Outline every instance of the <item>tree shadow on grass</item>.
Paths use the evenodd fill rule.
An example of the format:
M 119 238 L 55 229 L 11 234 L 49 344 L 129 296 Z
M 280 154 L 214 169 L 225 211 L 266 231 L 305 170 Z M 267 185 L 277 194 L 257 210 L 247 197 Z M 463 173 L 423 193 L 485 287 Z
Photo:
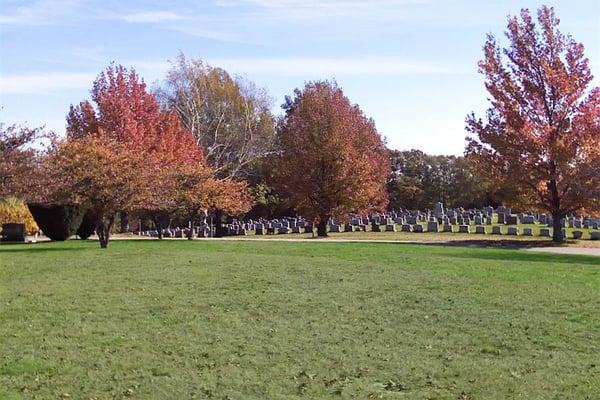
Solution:
M 448 246 L 468 247 L 475 248 L 492 248 L 515 249 L 521 249 L 543 247 L 560 247 L 564 244 L 556 243 L 549 240 L 520 240 L 502 239 L 498 240 L 474 239 L 469 239 L 467 240 L 450 240 L 446 242 L 422 242 L 419 244 L 426 244 Z M 577 242 L 571 241 L 567 241 L 566 244 L 572 244 Z
M 68 252 L 72 251 L 89 250 L 89 247 L 59 246 L 67 242 L 58 242 L 44 241 L 46 242 L 30 243 L 0 243 L 0 255 L 11 253 L 32 253 L 55 252 L 59 252 L 61 251 Z
M 505 253 L 501 251 L 493 252 L 470 252 L 466 251 L 462 253 L 447 254 L 448 257 L 457 258 L 463 258 L 486 260 L 508 261 L 521 262 L 531 262 L 559 264 L 586 265 L 600 266 L 600 257 L 584 255 L 560 254 L 532 252 L 515 252 Z
M 452 249 L 462 251 L 449 251 L 437 254 L 454 258 L 525 262 L 532 262 L 560 264 L 582 264 L 600 266 L 600 257 L 593 255 L 559 253 L 529 252 L 525 249 L 545 247 L 559 247 L 561 246 L 549 241 L 539 241 L 533 240 L 529 241 L 519 240 L 456 240 L 458 241 L 436 242 L 375 242 L 364 242 L 365 245 L 372 244 L 398 246 L 423 246 Z M 335 243 L 335 241 L 330 241 L 329 243 Z
M 502 241 L 466 240 L 464 241 L 455 241 L 444 243 L 420 243 L 426 246 L 457 247 L 461 247 L 465 250 L 459 253 L 449 252 L 445 255 L 455 258 L 467 258 L 487 260 L 535 262 L 550 263 L 573 264 L 582 264 L 600 266 L 600 257 L 591 255 L 566 254 L 535 252 L 515 251 L 505 252 L 501 250 L 521 250 L 530 248 L 543 247 L 560 247 L 552 242 L 528 241 L 520 241 L 512 240 Z M 500 250 L 498 251 L 468 251 L 471 249 L 481 249 Z

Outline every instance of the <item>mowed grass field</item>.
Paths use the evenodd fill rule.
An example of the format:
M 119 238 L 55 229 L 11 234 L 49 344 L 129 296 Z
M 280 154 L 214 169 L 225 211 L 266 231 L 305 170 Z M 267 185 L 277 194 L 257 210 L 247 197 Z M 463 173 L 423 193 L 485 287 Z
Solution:
M 115 241 L 104 251 L 93 241 L 0 246 L 0 399 L 39 398 L 107 399 L 112 398 L 162 399 L 303 399 L 307 398 L 460 399 L 598 399 L 600 395 L 600 257 L 555 255 L 514 250 L 375 243 L 323 243 L 247 241 Z
M 461 242 L 474 244 L 486 242 L 496 242 L 498 246 L 514 245 L 525 246 L 529 245 L 534 247 L 545 246 L 555 246 L 551 238 L 538 236 L 516 236 L 485 234 L 475 234 L 432 232 L 415 233 L 409 232 L 369 232 L 357 232 L 329 233 L 328 240 L 349 240 L 356 241 L 361 240 L 378 241 L 400 241 L 420 243 L 435 242 Z M 317 236 L 310 233 L 294 234 L 280 234 L 256 235 L 251 231 L 248 235 L 226 237 L 227 240 L 252 239 L 272 239 L 283 240 L 312 239 Z M 572 230 L 567 229 L 568 240 L 559 246 L 576 247 L 600 247 L 600 240 L 589 240 L 591 230 L 582 230 L 584 234 L 583 238 L 579 240 L 572 239 Z M 489 226 L 485 229 L 491 230 Z M 539 232 L 539 225 L 536 230 Z

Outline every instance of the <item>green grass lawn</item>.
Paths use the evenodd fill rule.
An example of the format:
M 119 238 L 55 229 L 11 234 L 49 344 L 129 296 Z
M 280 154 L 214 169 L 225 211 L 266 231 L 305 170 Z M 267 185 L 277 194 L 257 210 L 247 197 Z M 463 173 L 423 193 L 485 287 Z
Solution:
M 39 398 L 107 399 L 112 398 L 162 399 L 212 398 L 217 399 L 369 398 L 410 399 L 597 399 L 600 393 L 600 258 L 533 253 L 517 250 L 365 243 L 311 243 L 236 241 L 114 241 L 107 250 L 99 250 L 97 241 L 0 246 L 0 399 Z

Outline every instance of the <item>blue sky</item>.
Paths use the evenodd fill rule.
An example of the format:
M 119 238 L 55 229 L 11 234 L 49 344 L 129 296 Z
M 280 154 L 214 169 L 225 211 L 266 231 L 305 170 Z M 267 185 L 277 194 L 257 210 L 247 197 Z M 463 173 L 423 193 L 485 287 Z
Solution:
M 163 77 L 171 61 L 181 51 L 189 58 L 201 58 L 213 65 L 244 75 L 269 91 L 277 114 L 285 96 L 311 79 L 336 79 L 352 102 L 358 103 L 368 116 L 372 117 L 391 148 L 406 149 L 416 148 L 434 154 L 461 154 L 464 146 L 464 118 L 471 111 L 482 114 L 486 107 L 486 94 L 476 65 L 481 56 L 486 33 L 490 32 L 502 39 L 507 17 L 525 7 L 535 10 L 543 3 L 554 6 L 561 21 L 562 30 L 584 44 L 593 71 L 600 77 L 600 0 L 580 0 L 544 2 L 533 1 L 358 0 L 226 0 L 168 1 L 66 0 L 24 1 L 0 0 L 0 121 L 7 123 L 26 123 L 31 126 L 45 125 L 49 129 L 63 133 L 68 106 L 89 97 L 89 90 L 96 75 L 112 61 L 135 68 L 151 87 Z

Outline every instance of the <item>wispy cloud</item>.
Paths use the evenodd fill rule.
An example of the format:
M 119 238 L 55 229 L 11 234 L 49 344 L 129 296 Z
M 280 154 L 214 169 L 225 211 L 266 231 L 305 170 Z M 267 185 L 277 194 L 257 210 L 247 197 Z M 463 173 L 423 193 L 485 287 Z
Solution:
M 410 60 L 397 57 L 326 58 L 320 57 L 285 57 L 283 58 L 217 58 L 207 60 L 212 64 L 237 73 L 244 73 L 260 75 L 293 76 L 311 78 L 315 76 L 326 78 L 344 75 L 397 75 L 455 73 L 455 69 L 441 64 L 415 60 Z
M 124 21 L 134 23 L 156 23 L 172 21 L 179 21 L 191 18 L 172 11 L 141 11 L 143 12 L 138 12 L 127 14 L 121 17 Z
M 6 4 L 3 6 L 4 10 L 0 15 L 0 25 L 6 26 L 15 25 L 50 25 L 59 24 L 64 21 L 64 16 L 74 13 L 81 5 L 79 0 L 38 0 L 24 4 L 20 1 L 16 7 L 8 7 Z
M 217 0 L 217 5 L 230 8 L 241 7 L 252 8 L 259 12 L 266 12 L 274 16 L 278 15 L 287 19 L 302 18 L 329 17 L 358 15 L 362 16 L 369 15 L 387 15 L 391 12 L 397 13 L 407 6 L 424 4 L 428 4 L 432 0 Z
M 210 57 L 203 60 L 214 67 L 219 67 L 235 74 L 246 74 L 259 76 L 302 77 L 307 79 L 322 78 L 329 78 L 339 76 L 390 76 L 428 74 L 457 74 L 466 72 L 459 67 L 453 65 L 422 60 L 417 60 L 398 57 L 368 56 L 359 58 L 307 57 L 268 57 L 232 58 Z M 170 61 L 139 61 L 131 60 L 125 64 L 134 66 L 141 74 L 149 79 L 156 79 L 164 76 L 166 72 L 172 65 Z
M 78 90 L 90 88 L 93 82 L 96 77 L 97 73 L 79 73 L 58 72 L 54 73 L 22 74 L 4 75 L 0 76 L 0 94 L 5 95 L 26 94 L 56 92 L 61 92 L 73 90 Z
M 70 22 L 82 22 L 90 19 L 114 21 L 123 21 L 131 23 L 157 23 L 179 21 L 190 19 L 193 17 L 171 10 L 132 9 L 124 4 L 109 1 L 97 3 L 90 1 L 84 3 L 80 0 L 35 0 L 31 1 L 7 2 L 0 13 L 0 25 L 8 26 L 15 25 L 60 25 Z
M 206 60 L 210 65 L 223 68 L 235 74 L 242 75 L 293 77 L 301 77 L 307 79 L 333 78 L 344 76 L 389 76 L 431 74 L 446 74 L 461 73 L 461 70 L 444 64 L 393 57 L 331 58 L 325 57 L 270 57 L 268 58 L 210 58 Z M 99 71 L 93 72 L 61 72 L 5 75 L 0 77 L 0 94 L 7 95 L 58 92 L 86 89 L 90 88 Z M 139 61 L 131 60 L 123 63 L 127 66 L 135 68 L 147 82 L 160 80 L 172 65 L 166 61 Z
M 171 26 L 167 28 L 189 35 L 200 38 L 223 42 L 256 45 L 260 44 L 260 42 L 247 39 L 235 32 L 229 31 L 222 29 L 212 29 L 204 27 L 192 26 L 179 25 L 177 26 Z

